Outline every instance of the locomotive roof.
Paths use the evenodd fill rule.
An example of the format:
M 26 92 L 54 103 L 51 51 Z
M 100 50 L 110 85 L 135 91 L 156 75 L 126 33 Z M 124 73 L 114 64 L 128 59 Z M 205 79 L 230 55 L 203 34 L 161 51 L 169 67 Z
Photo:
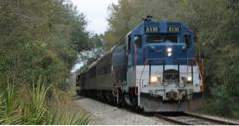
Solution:
M 160 32 L 159 30 L 160 34 L 161 32 L 163 33 L 167 33 L 166 29 L 168 25 L 177 25 L 179 26 L 185 31 L 192 33 L 192 30 L 184 23 L 180 21 L 174 21 L 164 20 L 166 19 L 162 20 L 158 20 L 160 21 L 150 18 L 146 18 L 145 20 L 138 25 L 131 31 L 126 35 L 133 34 L 145 34 L 145 27 L 150 26 L 156 26 L 160 28 Z

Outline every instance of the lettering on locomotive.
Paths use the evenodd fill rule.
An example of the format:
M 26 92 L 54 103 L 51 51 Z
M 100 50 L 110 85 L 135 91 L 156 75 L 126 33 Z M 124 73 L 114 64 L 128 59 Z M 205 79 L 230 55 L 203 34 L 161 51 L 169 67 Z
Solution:
M 180 32 L 180 27 L 179 26 L 171 25 L 173 26 L 169 26 L 168 29 L 169 32 Z
M 154 33 L 159 32 L 159 27 L 157 26 L 146 26 L 145 31 L 147 33 Z

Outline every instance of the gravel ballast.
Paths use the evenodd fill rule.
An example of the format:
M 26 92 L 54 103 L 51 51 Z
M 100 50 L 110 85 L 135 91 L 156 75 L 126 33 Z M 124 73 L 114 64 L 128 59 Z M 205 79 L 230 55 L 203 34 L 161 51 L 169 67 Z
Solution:
M 88 98 L 78 96 L 80 97 L 75 100 L 75 101 L 79 107 L 80 107 L 91 114 L 91 120 L 90 124 L 105 125 L 156 125 L 173 124 L 171 123 L 157 118 L 152 116 L 145 116 L 141 114 L 135 113 L 128 110 L 107 104 Z

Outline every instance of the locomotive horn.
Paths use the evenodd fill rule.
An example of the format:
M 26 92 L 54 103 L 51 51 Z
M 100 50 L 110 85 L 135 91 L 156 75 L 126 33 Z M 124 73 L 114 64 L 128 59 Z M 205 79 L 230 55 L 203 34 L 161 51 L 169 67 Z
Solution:
M 148 15 L 147 14 L 146 18 L 143 18 L 144 21 L 150 21 L 153 17 L 154 16 Z

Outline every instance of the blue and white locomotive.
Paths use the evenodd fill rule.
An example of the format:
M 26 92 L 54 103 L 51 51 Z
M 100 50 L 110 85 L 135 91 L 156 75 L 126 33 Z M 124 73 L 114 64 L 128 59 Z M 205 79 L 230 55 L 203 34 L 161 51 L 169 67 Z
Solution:
M 196 55 L 195 46 L 195 35 L 185 24 L 178 22 L 161 21 L 159 22 L 154 20 L 149 16 L 140 24 L 126 35 L 124 39 L 122 39 L 120 43 L 112 48 L 107 54 L 99 59 L 89 66 L 88 70 L 79 75 L 77 82 L 78 92 L 84 95 L 91 96 L 117 104 L 127 103 L 128 105 L 140 108 L 147 112 L 158 112 L 183 111 L 187 110 L 193 102 L 200 98 L 204 90 L 203 75 L 203 69 L 202 60 Z

